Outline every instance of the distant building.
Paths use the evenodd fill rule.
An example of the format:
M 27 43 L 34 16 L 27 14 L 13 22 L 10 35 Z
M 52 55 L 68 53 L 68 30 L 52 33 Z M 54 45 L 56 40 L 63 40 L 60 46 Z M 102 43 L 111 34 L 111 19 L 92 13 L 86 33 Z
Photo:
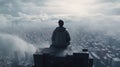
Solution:
M 112 59 L 112 63 L 111 67 L 120 67 L 120 58 L 114 58 Z
M 91 54 L 94 60 L 93 65 L 96 67 L 101 67 L 101 63 L 100 58 L 96 53 L 92 52 L 91 53 Z
M 107 53 L 106 56 L 107 60 L 106 58 L 106 65 L 110 67 L 111 67 L 112 63 L 112 59 L 115 58 L 115 55 Z

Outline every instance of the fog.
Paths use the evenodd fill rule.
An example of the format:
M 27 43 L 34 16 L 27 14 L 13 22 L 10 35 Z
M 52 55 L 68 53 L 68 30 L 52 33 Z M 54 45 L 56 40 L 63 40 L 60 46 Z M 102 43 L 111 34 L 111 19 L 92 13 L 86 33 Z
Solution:
M 24 56 L 25 51 L 26 52 L 30 54 L 33 54 L 36 50 L 36 48 L 31 44 L 26 42 L 19 37 L 14 35 L 6 34 L 0 34 L 0 45 L 1 43 L 0 48 L 1 52 L 3 52 L 3 55 L 9 55 L 10 53 L 10 55 L 17 51 L 20 52 L 21 56 Z

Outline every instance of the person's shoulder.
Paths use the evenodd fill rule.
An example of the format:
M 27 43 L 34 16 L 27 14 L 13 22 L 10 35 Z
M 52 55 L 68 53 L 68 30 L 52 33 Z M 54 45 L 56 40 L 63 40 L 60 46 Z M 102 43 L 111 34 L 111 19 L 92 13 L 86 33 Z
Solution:
M 59 27 L 56 27 L 57 30 Z
M 64 26 L 63 28 L 66 30 L 66 28 Z
M 56 29 L 67 29 L 64 27 L 56 27 Z
M 60 27 L 56 27 L 55 30 L 58 30 L 59 28 Z
M 54 31 L 57 32 L 59 29 L 59 27 L 56 27 Z

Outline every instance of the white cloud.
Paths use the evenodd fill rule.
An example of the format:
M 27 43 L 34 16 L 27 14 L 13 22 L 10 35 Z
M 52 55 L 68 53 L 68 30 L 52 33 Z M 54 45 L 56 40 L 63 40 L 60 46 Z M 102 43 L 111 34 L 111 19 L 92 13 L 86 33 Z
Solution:
M 26 52 L 32 54 L 34 53 L 36 49 L 33 45 L 26 42 L 20 38 L 14 35 L 6 34 L 1 34 L 0 32 L 0 49 L 2 53 L 3 51 L 3 55 L 5 53 L 9 55 L 10 54 L 12 54 L 17 51 L 20 52 L 20 55 L 24 55 L 25 53 Z M 7 41 L 7 42 L 6 43 L 6 41 Z
M 103 1 L 99 0 L 89 0 L 91 1 L 85 0 L 74 0 L 76 1 L 70 0 L 65 0 L 61 1 L 57 0 L 49 0 L 51 1 L 47 0 L 25 0 L 27 1 L 21 0 L 16 0 L 10 1 L 4 0 L 6 1 L 1 1 L 0 3 L 3 3 L 1 4 L 2 8 L 0 11 L 1 13 L 5 13 L 14 15 L 18 15 L 19 11 L 20 12 L 27 14 L 35 14 L 33 15 L 44 13 L 50 15 L 61 15 L 76 16 L 82 16 L 100 14 L 112 15 L 116 15 L 119 14 L 119 0 L 115 1 L 117 0 L 112 1 L 114 0 L 101 0 Z
M 95 10 L 91 12 L 95 14 L 103 14 L 107 16 L 110 15 L 108 16 L 115 15 L 119 15 L 120 14 L 119 10 L 120 8 L 120 4 L 119 6 L 120 2 L 114 3 L 108 2 L 110 3 L 103 2 L 105 3 L 99 3 L 99 2 L 95 4 L 93 9 Z
M 98 2 L 105 3 L 113 3 L 120 2 L 120 0 L 98 0 Z
M 8 22 L 9 21 L 5 16 L 1 15 L 0 16 L 0 20 L 2 24 L 3 22 L 3 24 Z

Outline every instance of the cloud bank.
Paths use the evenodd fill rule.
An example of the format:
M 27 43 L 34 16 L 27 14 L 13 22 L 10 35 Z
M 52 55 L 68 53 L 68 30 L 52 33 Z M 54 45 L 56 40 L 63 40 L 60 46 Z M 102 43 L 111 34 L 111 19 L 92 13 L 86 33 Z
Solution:
M 15 53 L 15 52 L 19 52 L 20 57 L 21 56 L 24 56 L 25 53 L 31 54 L 32 55 L 36 50 L 36 48 L 31 44 L 26 42 L 19 37 L 15 36 L 16 35 L 4 34 L 0 34 L 0 50 L 3 55 L 11 55 Z

